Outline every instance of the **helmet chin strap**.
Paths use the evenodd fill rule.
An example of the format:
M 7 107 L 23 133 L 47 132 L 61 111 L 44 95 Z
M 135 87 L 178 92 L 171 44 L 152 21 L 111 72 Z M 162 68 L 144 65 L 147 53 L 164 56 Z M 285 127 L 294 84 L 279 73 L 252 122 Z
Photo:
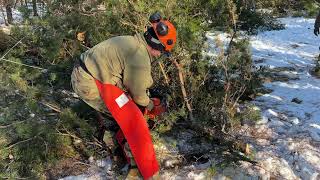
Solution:
M 166 51 L 162 53 L 162 57 L 163 56 L 166 58 L 170 58 L 172 54 L 170 52 Z

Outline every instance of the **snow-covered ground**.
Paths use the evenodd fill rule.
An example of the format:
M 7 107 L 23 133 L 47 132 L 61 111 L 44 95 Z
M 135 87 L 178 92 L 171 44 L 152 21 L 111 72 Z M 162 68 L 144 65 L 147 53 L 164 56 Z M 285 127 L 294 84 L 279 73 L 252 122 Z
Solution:
M 290 76 L 295 76 L 294 80 L 283 82 L 278 81 L 264 84 L 266 87 L 274 91 L 257 98 L 253 103 L 257 105 L 262 111 L 262 121 L 251 132 L 247 132 L 248 137 L 255 147 L 256 151 L 256 157 L 260 164 L 266 171 L 265 176 L 274 176 L 283 179 L 320 179 L 320 80 L 310 75 L 310 71 L 314 65 L 314 60 L 319 53 L 320 38 L 315 36 L 313 32 L 314 19 L 294 18 L 285 18 L 280 20 L 285 24 L 286 29 L 279 31 L 272 31 L 261 33 L 256 36 L 251 37 L 251 41 L 253 58 L 258 66 L 265 66 L 271 69 L 275 69 L 280 67 L 284 67 L 281 73 Z

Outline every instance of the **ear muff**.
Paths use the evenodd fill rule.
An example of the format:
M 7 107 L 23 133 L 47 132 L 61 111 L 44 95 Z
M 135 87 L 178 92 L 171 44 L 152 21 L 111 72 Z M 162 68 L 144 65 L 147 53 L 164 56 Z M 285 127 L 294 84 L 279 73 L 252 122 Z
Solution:
M 162 22 L 158 22 L 160 23 L 157 23 L 156 28 L 157 34 L 161 35 L 159 36 L 164 36 L 168 34 L 168 26 Z

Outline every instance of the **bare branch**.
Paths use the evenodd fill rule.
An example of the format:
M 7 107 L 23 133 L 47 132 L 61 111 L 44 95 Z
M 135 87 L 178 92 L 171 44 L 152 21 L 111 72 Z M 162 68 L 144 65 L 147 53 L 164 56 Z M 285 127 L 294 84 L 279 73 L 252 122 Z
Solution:
M 59 113 L 61 113 L 62 112 L 60 107 L 57 106 L 53 104 L 51 104 L 47 102 L 41 101 L 40 103 L 45 106 Z
M 4 129 L 15 125 L 20 124 L 26 121 L 27 120 L 25 120 L 16 122 L 6 125 L 4 125 L 0 126 L 0 129 Z
M 33 137 L 20 141 L 10 145 L 3 149 L 6 150 L 13 148 L 13 147 L 26 142 L 36 139 L 40 133 L 39 134 Z
M 189 112 L 189 116 L 192 122 L 193 120 L 194 122 L 194 119 L 191 105 L 190 105 L 187 94 L 185 87 L 183 74 L 183 70 L 179 63 L 175 60 L 177 59 L 173 59 L 173 62 L 176 67 L 178 70 L 179 77 L 180 83 L 182 94 L 188 110 Z
M 24 66 L 34 68 L 35 69 L 46 70 L 48 70 L 40 67 L 29 65 L 26 64 L 13 61 L 2 58 L 1 61 L 9 62 L 12 63 Z
M 13 46 L 0 58 L 0 61 L 2 61 L 7 54 L 11 51 L 12 51 L 12 49 L 16 47 L 19 43 L 21 43 L 23 39 L 27 37 L 28 36 L 25 36 L 22 38 Z
M 162 73 L 165 79 L 166 84 L 169 85 L 169 79 L 164 69 L 164 66 L 162 62 L 158 62 L 159 65 Z

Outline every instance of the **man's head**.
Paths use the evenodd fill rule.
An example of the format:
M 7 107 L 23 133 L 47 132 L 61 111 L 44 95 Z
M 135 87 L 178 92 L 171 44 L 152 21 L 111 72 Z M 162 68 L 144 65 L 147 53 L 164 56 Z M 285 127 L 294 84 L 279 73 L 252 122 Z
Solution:
M 144 32 L 144 36 L 148 45 L 154 50 L 155 55 L 159 54 L 158 56 L 162 53 L 169 53 L 172 49 L 174 46 L 176 42 L 176 30 L 173 24 L 167 20 L 163 20 L 161 17 L 160 13 L 156 12 L 150 16 L 149 21 L 151 22 L 152 26 L 148 27 L 145 33 Z

